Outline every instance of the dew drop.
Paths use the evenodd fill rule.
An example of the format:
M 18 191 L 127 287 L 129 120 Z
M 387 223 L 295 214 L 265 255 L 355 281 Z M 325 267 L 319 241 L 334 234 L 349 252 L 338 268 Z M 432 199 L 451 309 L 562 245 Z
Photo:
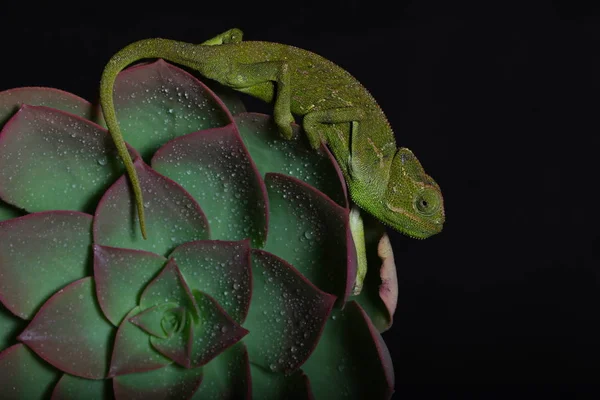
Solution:
M 97 163 L 102 166 L 103 166 L 107 165 L 108 161 L 107 157 L 102 157 L 97 159 Z

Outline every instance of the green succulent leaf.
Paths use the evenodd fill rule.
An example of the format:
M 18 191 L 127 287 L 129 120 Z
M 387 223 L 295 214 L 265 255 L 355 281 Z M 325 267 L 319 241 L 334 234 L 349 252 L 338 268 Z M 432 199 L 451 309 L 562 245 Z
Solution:
M 184 307 L 179 307 L 173 303 L 164 303 L 150 307 L 139 313 L 135 316 L 130 318 L 129 321 L 140 328 L 148 334 L 159 338 L 166 339 L 182 324 L 185 324 L 187 316 Z
M 114 87 L 114 100 L 117 117 L 125 140 L 138 150 L 144 159 L 148 161 L 156 150 L 169 140 L 195 131 L 227 125 L 232 121 L 231 116 L 223 104 L 208 87 L 187 72 L 162 60 L 151 63 L 132 67 L 121 72 L 116 79 Z
M 45 106 L 64 111 L 90 120 L 94 118 L 95 111 L 91 104 L 87 101 L 71 93 L 57 89 L 44 87 L 23 87 L 6 90 L 0 93 L 0 127 L 6 123 L 23 105 L 40 106 Z
M 191 368 L 191 356 L 193 336 L 193 324 L 190 318 L 185 318 L 180 324 L 178 328 L 172 332 L 167 338 L 161 338 L 154 336 L 150 336 L 150 342 L 155 350 L 159 352 L 159 353 L 185 368 Z
M 251 385 L 250 367 L 247 349 L 243 342 L 238 342 L 220 354 L 203 367 L 204 377 L 202 384 L 191 400 L 201 400 L 205 399 L 218 400 L 242 400 L 251 398 Z
M 0 222 L 0 253 L 2 257 L 0 264 L 0 300 L 14 314 L 24 319 L 30 319 L 43 302 L 58 290 L 67 284 L 90 274 L 91 270 L 91 234 L 92 216 L 78 212 L 64 211 L 51 211 L 31 214 L 21 217 Z
M 97 208 L 94 220 L 94 242 L 100 245 L 150 251 L 162 255 L 168 254 L 177 246 L 190 241 L 206 239 L 209 237 L 208 223 L 204 214 L 197 203 L 183 188 L 173 181 L 157 173 L 139 159 L 134 163 L 140 180 L 142 190 L 148 234 L 148 239 L 144 240 L 141 234 L 137 212 L 133 199 L 133 193 L 126 176 L 121 177 L 117 182 L 106 191 Z
M 113 247 L 94 245 L 94 275 L 99 303 L 107 319 L 117 326 L 121 323 L 126 314 L 139 303 L 140 296 L 147 285 L 164 267 L 167 259 L 159 255 L 145 251 L 125 249 Z
M 263 400 L 278 400 L 282 399 L 293 400 L 312 400 L 313 397 L 307 376 L 300 370 L 288 375 L 281 373 L 276 373 L 264 369 L 254 364 L 251 364 L 252 388 L 253 398 Z
M 244 143 L 252 158 L 256 163 L 260 174 L 264 177 L 267 173 L 280 173 L 294 177 L 307 183 L 325 194 L 342 207 L 348 207 L 345 183 L 342 174 L 336 161 L 326 147 L 322 146 L 318 152 L 312 149 L 305 134 L 298 125 L 293 125 L 293 140 L 283 139 L 271 116 L 258 113 L 244 113 L 237 115 L 234 119 Z
M 65 287 L 50 298 L 42 307 L 24 331 L 19 335 L 18 340 L 24 343 L 42 358 L 60 370 L 70 374 L 90 379 L 101 379 L 105 377 L 107 371 L 111 340 L 114 333 L 114 328 L 104 317 L 95 298 L 93 283 L 93 278 L 89 277 L 79 280 Z
M 269 236 L 264 249 L 286 260 L 311 282 L 324 291 L 336 295 L 342 305 L 350 294 L 356 276 L 356 254 L 353 244 L 349 227 L 348 210 L 336 204 L 316 189 L 297 179 L 282 174 L 268 173 L 265 180 L 269 197 L 270 218 L 269 223 Z
M 123 167 L 117 155 L 116 149 L 108 132 L 99 126 L 78 116 L 42 106 L 30 106 L 24 105 L 6 124 L 0 135 L 0 195 L 7 202 L 30 212 L 54 210 L 72 210 L 86 212 L 93 212 L 101 195 L 123 173 Z M 136 154 L 132 152 L 134 159 Z
M 206 213 L 211 229 L 211 238 L 223 240 L 240 240 L 251 237 L 254 246 L 262 246 L 266 238 L 267 230 L 267 198 L 264 183 L 243 145 L 235 124 L 232 123 L 224 127 L 211 129 L 193 133 L 173 140 L 161 148 L 152 159 L 152 167 L 158 172 L 181 184 L 201 206 Z
M 391 358 L 381 336 L 370 320 L 368 316 L 355 301 L 349 301 L 343 310 L 334 310 L 330 319 L 327 323 L 320 341 L 311 356 L 302 368 L 309 378 L 311 387 L 316 398 L 331 399 L 390 399 L 393 393 L 394 381 L 394 372 Z
M 152 347 L 147 333 L 129 321 L 141 311 L 140 307 L 135 307 L 125 318 L 118 328 L 114 343 L 108 376 L 110 377 L 153 370 L 161 368 L 172 363 L 172 361 L 158 352 Z
M 143 311 L 154 306 L 171 303 L 179 307 L 182 307 L 192 314 L 195 319 L 198 317 L 198 307 L 190 289 L 184 279 L 174 259 L 171 258 L 156 278 L 151 281 L 144 290 L 140 299 L 140 306 Z
M 21 319 L 16 317 L 10 312 L 0 303 L 0 351 L 7 348 L 15 343 L 15 339 L 18 333 L 24 329 L 27 323 Z
M 192 70 L 192 74 L 193 74 L 204 84 L 210 89 L 211 89 L 217 98 L 222 101 L 225 106 L 228 110 L 233 116 L 247 112 L 244 104 L 240 98 L 239 93 L 229 87 L 223 85 L 215 81 L 210 80 L 196 74 Z
M 262 250 L 252 250 L 253 297 L 245 327 L 253 333 L 245 339 L 251 361 L 273 372 L 290 372 L 296 370 L 309 356 L 318 341 L 325 323 L 335 302 L 335 297 L 322 291 L 315 286 L 284 260 Z
M 232 346 L 249 333 L 246 329 L 243 328 L 230 318 L 215 300 L 207 294 L 198 291 L 194 291 L 194 295 L 200 311 L 200 317 L 193 327 L 193 339 L 191 353 L 191 366 L 196 367 L 204 365 L 228 348 Z
M 162 368 L 150 371 L 118 376 L 113 379 L 113 386 L 116 400 L 169 400 L 188 399 L 195 393 L 202 381 L 203 373 L 202 368 L 185 369 L 175 364 L 171 364 Z
M 0 353 L 0 392 L 3 399 L 36 399 L 48 397 L 59 377 L 59 372 L 48 364 L 35 355 L 32 351 L 22 344 L 16 344 Z
M 67 374 L 63 374 L 53 391 L 51 400 L 79 400 L 83 399 L 88 400 L 104 400 L 113 398 L 111 383 L 109 380 L 97 380 L 85 379 Z
M 0 221 L 2 221 L 18 217 L 23 215 L 24 214 L 14 207 L 8 204 L 1 200 L 0 201 Z
M 231 318 L 240 324 L 245 320 L 251 300 L 251 287 L 250 244 L 248 240 L 231 242 L 227 241 L 197 241 L 184 244 L 176 248 L 168 257 L 175 259 L 184 278 L 191 290 L 201 291 L 213 297 Z

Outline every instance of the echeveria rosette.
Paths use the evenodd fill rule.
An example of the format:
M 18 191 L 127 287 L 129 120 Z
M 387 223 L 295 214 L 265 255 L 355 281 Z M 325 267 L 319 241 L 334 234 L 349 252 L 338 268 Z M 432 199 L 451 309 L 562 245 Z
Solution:
M 328 150 L 313 151 L 297 125 L 292 141 L 281 139 L 269 116 L 246 112 L 237 97 L 220 87 L 218 95 L 184 70 L 160 60 L 130 68 L 119 75 L 115 88 L 116 111 L 142 184 L 149 234 L 148 240 L 141 239 L 131 189 L 97 107 L 67 92 L 46 88 L 18 88 L 0 93 L 0 348 L 0 392 L 3 398 L 104 399 L 205 398 L 210 399 L 349 398 L 389 398 L 393 390 L 393 367 L 380 333 L 391 325 L 397 292 L 393 256 L 381 225 L 371 219 L 365 222 L 369 269 L 362 294 L 350 296 L 356 275 L 356 257 L 348 223 L 349 205 L 341 174 Z

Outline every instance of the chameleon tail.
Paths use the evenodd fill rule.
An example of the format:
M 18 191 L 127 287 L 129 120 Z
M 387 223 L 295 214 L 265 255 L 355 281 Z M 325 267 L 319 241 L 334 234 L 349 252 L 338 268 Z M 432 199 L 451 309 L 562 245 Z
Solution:
M 121 50 L 110 59 L 103 72 L 100 84 L 100 100 L 102 109 L 107 126 L 120 156 L 123 161 L 133 188 L 142 236 L 147 240 L 147 234 L 141 186 L 133 162 L 125 144 L 117 119 L 113 99 L 113 88 L 118 73 L 130 64 L 146 58 L 162 58 L 170 61 L 189 65 L 189 57 L 185 57 L 192 49 L 197 50 L 196 45 L 163 39 L 145 39 L 131 44 Z

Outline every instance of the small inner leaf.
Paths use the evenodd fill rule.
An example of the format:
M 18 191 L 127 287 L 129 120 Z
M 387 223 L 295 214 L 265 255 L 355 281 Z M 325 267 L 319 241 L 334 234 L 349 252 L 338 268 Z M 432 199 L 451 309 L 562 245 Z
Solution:
M 140 301 L 140 307 L 144 310 L 148 309 L 154 306 L 163 305 L 168 303 L 172 303 L 192 313 L 193 317 L 197 319 L 198 313 L 198 307 L 190 290 L 182 276 L 180 271 L 174 259 L 171 258 L 158 276 L 149 283 L 142 294 Z M 164 314 L 162 314 L 159 320 L 161 325 Z M 163 313 L 169 311 L 167 310 L 162 310 Z M 174 308 L 168 309 L 173 310 Z
M 173 362 L 159 353 L 151 346 L 148 334 L 130 322 L 129 319 L 140 313 L 140 307 L 135 307 L 126 317 L 119 327 L 115 339 L 112 355 L 110 368 L 108 376 L 113 377 L 119 375 L 127 374 L 152 370 L 164 367 Z
M 161 326 L 164 332 L 168 337 L 175 333 L 180 332 L 186 326 L 187 318 L 186 319 L 187 313 L 184 308 L 180 307 L 178 308 L 169 310 L 165 314 L 161 320 Z
M 200 322 L 193 326 L 193 341 L 191 359 L 192 367 L 198 367 L 204 365 L 222 352 L 236 343 L 249 333 L 229 317 L 213 298 L 206 294 L 198 291 L 194 291 L 194 295 L 200 311 Z
M 248 240 L 236 242 L 216 241 L 211 240 L 190 242 L 176 248 L 169 257 L 174 258 L 190 289 L 201 291 L 213 297 L 224 310 L 237 322 L 242 324 L 246 318 L 251 298 L 251 283 L 250 244 Z
M 161 338 L 168 338 L 174 332 L 173 325 L 177 324 L 176 315 L 181 313 L 183 311 L 183 307 L 179 307 L 174 303 L 167 303 L 151 307 L 148 308 L 129 319 L 130 322 L 136 325 L 149 334 Z M 165 322 L 165 318 L 168 318 L 168 322 Z
M 144 288 L 164 267 L 167 259 L 159 255 L 150 252 L 94 245 L 94 275 L 99 303 L 105 315 L 115 326 L 119 325 L 127 313 L 137 305 Z

